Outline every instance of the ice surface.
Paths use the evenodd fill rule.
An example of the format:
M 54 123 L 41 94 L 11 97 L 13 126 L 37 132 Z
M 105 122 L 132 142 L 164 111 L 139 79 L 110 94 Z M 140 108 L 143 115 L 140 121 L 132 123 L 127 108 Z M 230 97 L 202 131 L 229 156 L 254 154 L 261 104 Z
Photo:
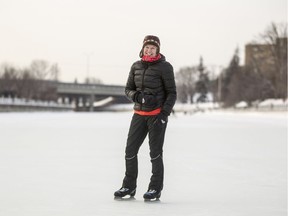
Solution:
M 164 149 L 165 173 L 165 184 L 160 203 L 145 203 L 142 197 L 148 186 L 150 175 L 150 162 L 148 144 L 146 139 L 139 153 L 139 171 L 138 186 L 135 200 L 125 201 L 114 201 L 113 192 L 120 188 L 124 172 L 124 149 L 132 112 L 113 113 L 103 112 L 100 113 L 0 113 L 0 216 L 75 216 L 154 215 L 231 216 L 284 216 L 287 212 L 287 115 L 283 113 L 232 113 L 210 112 L 191 115 L 177 114 L 170 117 Z

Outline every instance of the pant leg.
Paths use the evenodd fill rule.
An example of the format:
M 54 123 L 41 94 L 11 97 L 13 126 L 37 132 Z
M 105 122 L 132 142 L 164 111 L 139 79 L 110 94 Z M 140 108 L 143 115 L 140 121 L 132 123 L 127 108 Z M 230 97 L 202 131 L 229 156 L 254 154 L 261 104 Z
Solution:
M 126 170 L 125 175 L 122 186 L 125 187 L 133 189 L 136 188 L 137 185 L 136 185 L 138 173 L 138 160 L 137 156 L 139 149 L 148 133 L 148 129 L 145 117 L 137 114 L 134 114 L 131 122 L 129 131 L 126 145 L 125 154 Z
M 156 116 L 155 117 L 151 116 L 148 121 L 149 129 L 149 140 L 150 154 L 152 166 L 152 175 L 150 179 L 149 189 L 153 189 L 160 190 L 160 192 L 163 188 L 164 174 L 163 153 L 163 149 L 164 139 L 167 125 L 167 121 L 165 124 L 158 125 L 160 124 L 154 124 Z

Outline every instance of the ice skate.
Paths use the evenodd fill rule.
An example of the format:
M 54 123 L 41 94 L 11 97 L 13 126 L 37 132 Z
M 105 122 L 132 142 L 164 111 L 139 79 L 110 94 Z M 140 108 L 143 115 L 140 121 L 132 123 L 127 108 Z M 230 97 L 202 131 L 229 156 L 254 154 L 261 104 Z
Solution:
M 147 201 L 154 201 L 159 200 L 159 199 L 161 195 L 161 191 L 158 191 L 153 189 L 149 189 L 143 196 L 144 200 Z
M 119 199 L 129 196 L 128 198 L 130 198 L 134 197 L 136 193 L 136 189 L 131 189 L 123 187 L 121 188 L 114 193 L 115 200 L 116 199 L 120 198 Z

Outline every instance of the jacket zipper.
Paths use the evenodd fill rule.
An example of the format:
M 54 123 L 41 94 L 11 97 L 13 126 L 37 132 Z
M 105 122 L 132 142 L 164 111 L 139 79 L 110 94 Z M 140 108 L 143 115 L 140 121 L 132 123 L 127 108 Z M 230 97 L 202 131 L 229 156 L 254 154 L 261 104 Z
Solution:
M 142 110 L 142 106 L 144 98 L 144 79 L 145 73 L 148 68 L 149 67 L 145 68 L 145 69 L 142 76 L 142 85 L 141 90 L 142 100 L 140 104 L 140 110 Z

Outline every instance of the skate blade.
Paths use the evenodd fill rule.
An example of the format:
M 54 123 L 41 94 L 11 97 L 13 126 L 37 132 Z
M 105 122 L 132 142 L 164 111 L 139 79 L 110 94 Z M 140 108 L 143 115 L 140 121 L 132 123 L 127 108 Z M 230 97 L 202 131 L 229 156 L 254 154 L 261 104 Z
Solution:
M 114 200 L 119 201 L 131 201 L 136 200 L 134 196 L 130 196 L 126 195 L 128 196 L 120 197 L 115 196 L 114 199 Z
M 152 202 L 150 203 L 155 202 L 160 202 L 161 201 L 160 198 L 155 198 L 153 199 L 144 199 L 144 202 L 148 202 L 146 203 Z

